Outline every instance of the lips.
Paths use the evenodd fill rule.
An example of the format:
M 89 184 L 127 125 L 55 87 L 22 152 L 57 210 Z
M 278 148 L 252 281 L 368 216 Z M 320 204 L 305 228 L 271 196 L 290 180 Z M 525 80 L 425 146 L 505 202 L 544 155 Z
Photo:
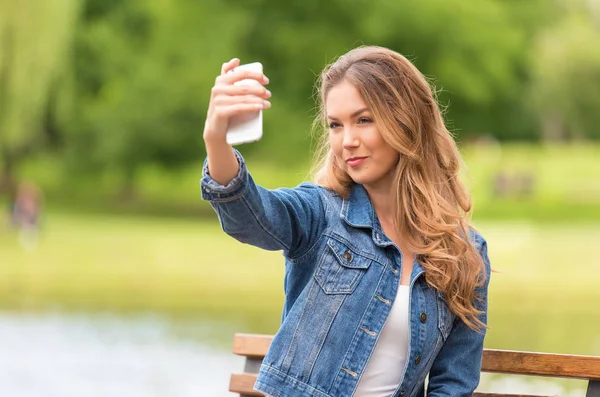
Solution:
M 347 164 L 352 167 L 355 167 L 359 165 L 367 159 L 369 157 L 353 157 L 346 160 Z

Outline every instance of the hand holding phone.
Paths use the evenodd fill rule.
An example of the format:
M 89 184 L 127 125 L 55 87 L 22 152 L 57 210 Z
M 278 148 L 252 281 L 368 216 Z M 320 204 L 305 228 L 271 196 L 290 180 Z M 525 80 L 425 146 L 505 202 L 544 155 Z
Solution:
M 255 112 L 237 115 L 230 118 L 226 138 L 228 144 L 235 145 L 246 143 L 255 142 L 261 139 L 263 134 L 262 121 L 262 109 Z M 241 70 L 246 70 L 262 74 L 263 68 L 261 62 L 255 62 L 248 64 L 239 66 L 229 71 L 228 73 Z M 253 79 L 246 79 L 235 82 L 234 85 L 242 86 L 245 85 L 252 86 L 261 86 L 259 82 Z
M 239 59 L 233 59 L 223 65 L 221 73 L 217 78 L 211 92 L 211 96 L 204 129 L 203 137 L 206 145 L 213 147 L 223 145 L 227 146 L 259 140 L 262 136 L 262 110 L 270 107 L 269 99 L 272 95 L 263 85 L 268 84 L 269 80 L 262 72 L 262 65 L 258 63 L 239 66 Z

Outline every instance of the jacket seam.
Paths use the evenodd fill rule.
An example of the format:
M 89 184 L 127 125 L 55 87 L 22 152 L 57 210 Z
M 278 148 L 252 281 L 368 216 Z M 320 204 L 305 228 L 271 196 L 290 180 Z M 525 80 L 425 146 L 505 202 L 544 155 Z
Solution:
M 288 383 L 288 382 L 295 386 L 296 385 L 300 385 L 304 390 L 309 392 L 313 394 L 317 394 L 319 396 L 329 396 L 329 394 L 322 391 L 310 385 L 305 382 L 298 380 L 296 377 L 286 374 L 267 364 L 263 364 L 261 368 L 261 372 L 265 372 L 267 376 L 273 376 L 281 379 L 280 381 Z M 258 379 L 256 383 L 259 387 L 262 385 L 268 386 L 263 382 Z
M 245 206 L 247 207 L 259 226 L 260 226 L 262 230 L 275 240 L 285 249 L 289 251 L 290 248 L 282 241 L 269 230 L 265 226 L 259 217 L 255 214 L 251 205 L 249 204 L 247 199 L 243 196 L 241 196 L 241 198 Z
M 330 311 L 330 321 L 326 328 L 326 332 L 323 332 L 322 340 L 319 340 L 319 348 L 314 353 L 314 357 L 311 364 L 310 369 L 306 374 L 307 381 L 309 380 L 312 373 L 317 360 L 321 352 L 324 345 L 325 341 L 330 333 L 332 325 L 347 297 L 346 295 L 338 295 L 334 298 L 339 302 L 339 304 L 333 305 Z
M 292 366 L 291 359 L 292 359 L 291 355 L 295 354 L 297 344 L 292 343 L 296 338 L 299 329 L 305 314 L 307 305 L 311 302 L 312 292 L 315 287 L 320 288 L 315 282 L 309 290 L 308 295 L 307 293 L 307 298 L 302 308 L 302 312 L 298 321 L 295 328 L 287 350 L 285 355 L 283 359 L 283 365 L 286 369 Z
M 206 181 L 202 189 L 205 193 L 205 199 L 210 202 L 223 203 L 234 201 L 244 196 L 248 186 L 246 179 L 248 175 L 246 171 L 243 176 L 231 186 L 227 188 L 227 191 L 220 191 L 215 189 L 208 184 L 210 183 Z M 214 181 L 211 176 L 207 174 L 209 181 Z M 220 197 L 221 195 L 226 197 Z
M 321 233 L 320 235 L 306 251 L 299 255 L 287 256 L 291 263 L 295 263 L 302 262 L 304 258 L 310 254 L 313 249 L 315 249 L 321 241 L 324 233 Z M 322 187 L 317 185 L 317 190 L 319 195 L 319 199 L 323 208 L 325 215 L 325 219 L 327 220 L 329 219 L 328 212 L 328 205 L 327 201 L 323 197 Z M 328 223 L 326 223 L 324 229 L 326 231 L 328 227 Z

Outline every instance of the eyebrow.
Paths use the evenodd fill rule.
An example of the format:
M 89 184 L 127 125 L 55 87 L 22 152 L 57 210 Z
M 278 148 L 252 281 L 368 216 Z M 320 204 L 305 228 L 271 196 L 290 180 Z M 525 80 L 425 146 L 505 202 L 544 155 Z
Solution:
M 350 117 L 353 118 L 357 117 L 359 115 L 364 112 L 369 110 L 369 109 L 365 107 L 366 108 L 362 108 L 352 113 Z M 327 118 L 331 120 L 338 120 L 338 118 L 331 116 L 328 115 Z

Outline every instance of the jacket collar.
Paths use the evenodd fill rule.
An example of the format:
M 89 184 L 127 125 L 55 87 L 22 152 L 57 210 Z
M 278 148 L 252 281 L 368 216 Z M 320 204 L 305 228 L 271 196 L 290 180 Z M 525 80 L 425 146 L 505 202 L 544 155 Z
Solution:
M 352 184 L 349 198 L 343 200 L 340 216 L 345 222 L 351 226 L 361 228 L 367 228 L 376 229 L 381 229 L 371 202 L 365 189 L 362 185 L 354 183 Z
M 385 236 L 370 199 L 365 189 L 362 185 L 354 183 L 351 187 L 350 195 L 348 199 L 343 199 L 340 217 L 350 226 L 358 228 L 371 228 L 372 238 L 376 245 L 383 247 L 386 246 L 395 245 L 392 241 Z M 419 260 L 415 260 L 411 277 L 412 280 L 424 272 L 424 270 L 418 261 Z

